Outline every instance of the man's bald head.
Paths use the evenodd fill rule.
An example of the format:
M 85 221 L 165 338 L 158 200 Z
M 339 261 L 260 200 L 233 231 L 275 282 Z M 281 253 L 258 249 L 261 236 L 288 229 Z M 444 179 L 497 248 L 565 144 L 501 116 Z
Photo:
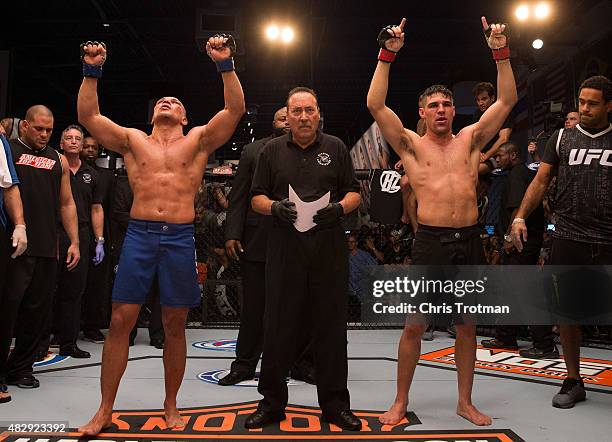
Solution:
M 49 108 L 43 105 L 34 105 L 29 108 L 26 112 L 25 119 L 32 123 L 37 116 L 43 116 L 53 118 L 53 114 Z
M 29 147 L 36 150 L 45 148 L 51 137 L 54 122 L 53 115 L 50 109 L 43 105 L 36 105 L 31 107 L 27 110 L 25 118 L 22 124 L 23 139 Z

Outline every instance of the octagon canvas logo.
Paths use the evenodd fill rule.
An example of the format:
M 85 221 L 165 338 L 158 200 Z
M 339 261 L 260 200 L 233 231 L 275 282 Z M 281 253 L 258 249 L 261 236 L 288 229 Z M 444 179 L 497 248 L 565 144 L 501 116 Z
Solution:
M 530 377 L 563 380 L 567 374 L 567 369 L 563 358 L 549 359 L 536 359 L 524 358 L 519 355 L 518 351 L 490 349 L 478 346 L 477 350 L 475 366 L 478 369 L 528 376 Z M 612 387 L 612 361 L 600 359 L 586 358 L 580 358 L 580 373 L 585 384 L 607 387 Z M 421 355 L 420 360 L 455 365 L 455 347 L 449 347 Z
M 185 424 L 182 428 L 168 429 L 165 422 L 163 410 L 135 411 L 117 411 L 112 414 L 112 426 L 96 436 L 95 440 L 109 442 L 170 441 L 185 442 L 197 440 L 251 441 L 280 440 L 290 441 L 301 440 L 332 440 L 371 441 L 385 440 L 423 442 L 524 442 L 513 431 L 505 429 L 447 430 L 412 430 L 413 426 L 421 423 L 419 419 L 413 412 L 409 412 L 397 425 L 384 425 L 379 422 L 381 411 L 354 410 L 355 415 L 362 421 L 362 430 L 358 432 L 349 432 L 325 421 L 319 408 L 307 406 L 289 404 L 286 408 L 286 420 L 260 429 L 250 430 L 244 429 L 244 423 L 248 416 L 257 409 L 257 401 L 232 404 L 207 406 L 180 410 Z M 20 433 L 5 431 L 0 434 L 0 442 L 78 442 L 82 434 L 71 429 L 64 433 Z
M 199 349 L 216 351 L 235 352 L 237 340 L 235 339 L 225 339 L 221 340 L 210 340 L 198 342 L 193 343 L 192 346 Z

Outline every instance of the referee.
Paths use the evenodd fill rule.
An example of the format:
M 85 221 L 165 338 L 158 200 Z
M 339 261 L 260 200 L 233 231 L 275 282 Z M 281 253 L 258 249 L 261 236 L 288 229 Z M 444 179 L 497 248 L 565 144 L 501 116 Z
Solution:
M 318 398 L 324 419 L 346 430 L 360 430 L 362 422 L 351 412 L 347 380 L 348 372 L 346 342 L 348 267 L 348 250 L 340 219 L 358 207 L 360 201 L 358 184 L 347 148 L 341 139 L 319 132 L 320 111 L 315 91 L 300 86 L 289 92 L 287 102 L 290 133 L 268 142 L 259 159 L 251 191 L 253 209 L 259 213 L 273 216 L 273 224 L 268 238 L 266 266 L 266 306 L 264 320 L 264 342 L 262 368 L 258 391 L 264 396 L 255 412 L 248 417 L 245 423 L 246 428 L 261 428 L 268 424 L 284 420 L 288 394 L 285 378 L 295 357 L 297 336 L 307 317 L 311 319 L 314 349 L 314 358 Z M 290 185 L 302 201 L 313 201 L 330 192 L 330 203 L 314 216 L 315 227 L 305 232 L 298 232 L 293 225 L 297 215 L 294 204 L 287 199 Z
M 555 207 L 557 217 L 549 265 L 612 265 L 612 126 L 607 118 L 612 109 L 612 82 L 604 76 L 595 76 L 584 80 L 579 91 L 579 105 L 580 123 L 573 128 L 557 130 L 548 141 L 538 173 L 530 185 L 512 223 L 512 236 L 518 251 L 522 250 L 523 242 L 527 240 L 527 227 L 524 221 L 542 201 L 546 190 L 553 176 L 557 174 L 557 199 Z M 580 326 L 560 324 L 561 342 L 568 374 L 559 393 L 553 397 L 552 406 L 559 408 L 571 408 L 578 402 L 586 399 L 586 394 L 579 370 L 581 334 Z M 573 296 L 585 296 L 576 292 Z

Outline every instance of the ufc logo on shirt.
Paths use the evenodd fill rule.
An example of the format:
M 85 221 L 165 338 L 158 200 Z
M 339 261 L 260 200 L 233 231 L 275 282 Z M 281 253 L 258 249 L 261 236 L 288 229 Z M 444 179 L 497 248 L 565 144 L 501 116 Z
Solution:
M 594 149 L 572 149 L 570 152 L 568 161 L 569 165 L 590 165 L 593 160 L 597 160 L 601 166 L 612 166 L 612 150 Z
M 380 180 L 381 192 L 392 193 L 397 193 L 400 189 L 399 182 L 402 176 L 396 171 L 391 170 L 389 171 L 385 171 L 381 173 Z

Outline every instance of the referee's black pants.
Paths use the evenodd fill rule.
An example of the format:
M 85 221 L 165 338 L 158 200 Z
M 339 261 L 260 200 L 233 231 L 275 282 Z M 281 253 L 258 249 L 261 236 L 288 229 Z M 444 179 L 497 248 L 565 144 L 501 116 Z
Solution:
M 112 274 L 113 268 L 111 256 L 111 242 L 109 241 L 104 244 L 105 256 L 102 262 L 95 266 L 93 260 L 89 258 L 89 268 L 87 274 L 86 288 L 84 293 L 82 302 L 83 306 L 82 313 L 82 330 L 85 332 L 97 331 L 102 328 L 108 328 L 109 323 L 113 275 Z M 89 249 L 89 253 L 92 258 L 95 256 L 95 242 L 91 241 Z
M 37 351 L 46 329 L 45 325 L 52 307 L 52 296 L 56 281 L 57 258 L 25 256 L 23 255 L 14 259 L 9 259 L 5 286 L 0 302 L 1 319 L 0 324 L 0 380 L 11 378 L 18 378 L 31 375 L 33 371 L 34 356 Z M 13 337 L 15 337 L 15 348 L 9 355 L 10 345 Z
M 236 358 L 231 365 L 231 371 L 235 371 L 246 376 L 253 376 L 263 349 L 265 296 L 265 272 L 266 266 L 265 262 L 249 261 L 241 258 L 240 264 L 242 283 L 242 295 L 240 315 L 240 327 L 237 340 Z
M 350 408 L 350 400 L 346 382 L 348 374 L 346 328 L 348 302 L 347 297 L 348 275 L 348 249 L 342 228 L 338 225 L 330 228 L 300 233 L 291 226 L 273 226 L 268 239 L 266 270 L 266 295 L 264 344 L 261 376 L 259 382 L 258 391 L 264 396 L 259 405 L 259 409 L 274 415 L 282 415 L 288 400 L 286 377 L 295 358 L 299 333 L 306 327 L 312 327 L 312 337 L 318 399 L 324 415 L 333 415 Z
M 542 244 L 542 233 L 530 233 L 527 242 L 524 243 L 523 252 L 514 251 L 506 257 L 505 265 L 529 265 L 533 266 L 537 264 Z M 538 349 L 548 351 L 555 347 L 554 338 L 554 334 L 552 330 L 552 325 L 530 325 L 529 327 L 533 340 L 534 347 Z M 496 328 L 496 339 L 506 344 L 512 345 L 516 345 L 517 341 L 517 336 L 519 327 L 516 325 L 501 325 Z
M 89 224 L 79 224 L 79 239 L 80 261 L 74 269 L 69 271 L 66 266 L 67 252 L 71 242 L 63 229 L 60 233 L 59 248 L 59 259 L 60 267 L 58 273 L 56 298 L 55 302 L 56 308 L 54 322 L 54 329 L 57 333 L 57 340 L 61 349 L 75 345 L 79 334 L 82 305 L 82 299 L 86 284 L 89 265 L 90 237 Z

